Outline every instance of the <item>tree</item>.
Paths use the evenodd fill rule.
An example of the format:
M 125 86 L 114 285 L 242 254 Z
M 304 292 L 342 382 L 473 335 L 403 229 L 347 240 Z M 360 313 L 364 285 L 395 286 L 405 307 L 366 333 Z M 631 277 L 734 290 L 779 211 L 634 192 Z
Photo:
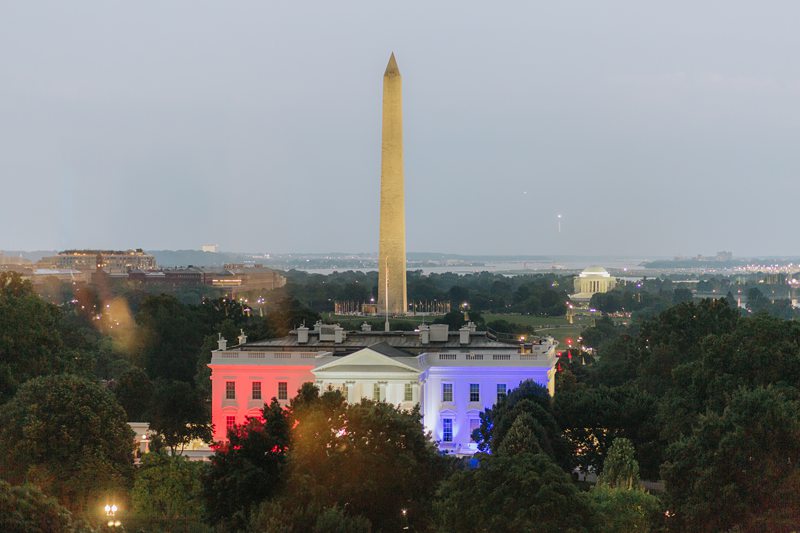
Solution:
M 189 460 L 180 456 L 171 456 L 160 453 L 149 453 L 144 456 L 143 462 L 137 471 L 131 495 L 133 511 L 141 517 L 158 521 L 196 520 L 202 517 L 205 509 L 202 488 L 202 476 L 206 467 L 204 463 Z
M 154 387 L 152 383 L 145 372 L 137 367 L 133 367 L 123 373 L 115 383 L 112 390 L 121 406 L 125 409 L 128 421 L 142 421 L 147 420 L 148 410 L 151 404 Z
M 535 419 L 527 412 L 523 412 L 517 416 L 506 436 L 501 443 L 498 451 L 507 455 L 513 455 L 523 453 L 539 453 L 542 451 L 535 434 L 534 429 L 537 423 Z
M 525 380 L 518 388 L 511 391 L 493 407 L 480 414 L 481 425 L 474 433 L 479 450 L 497 453 L 506 435 L 519 415 L 523 413 L 530 415 L 532 422 L 528 426 L 533 431 L 542 450 L 565 467 L 571 463 L 568 445 L 564 439 L 551 411 L 551 403 L 547 389 L 531 380 Z
M 127 424 L 125 413 L 109 391 L 95 383 L 72 375 L 57 375 L 35 378 L 25 383 L 10 401 L 0 406 L 0 449 L 5 450 L 0 456 L 0 466 L 5 478 L 15 483 L 27 480 L 39 486 L 47 493 L 57 497 L 62 504 L 72 511 L 85 512 L 87 504 L 107 491 L 119 491 L 132 477 L 133 432 Z
M 437 452 L 429 436 L 424 433 L 418 408 L 407 413 L 388 403 L 363 400 L 357 404 L 347 405 L 338 390 L 318 395 L 315 387 L 306 387 L 291 404 L 292 417 L 297 421 L 292 433 L 292 443 L 289 456 L 289 476 L 284 500 L 300 508 L 318 508 L 339 507 L 351 515 L 365 516 L 376 530 L 399 530 L 406 519 L 413 528 L 422 529 L 431 518 L 431 501 L 437 484 L 444 475 L 446 462 Z
M 667 460 L 662 468 L 669 507 L 676 514 L 671 520 L 671 527 L 676 530 L 707 531 L 726 531 L 735 528 L 745 531 L 787 531 L 795 527 L 800 513 L 800 411 L 796 392 L 772 386 L 751 388 L 741 388 L 733 392 L 727 406 L 721 414 L 713 411 L 701 416 L 697 425 L 689 436 L 671 444 L 667 452 Z
M 0 531 L 7 533 L 90 533 L 92 530 L 82 522 L 74 520 L 70 512 L 59 504 L 57 500 L 45 494 L 35 486 L 30 484 L 15 486 L 0 479 Z
M 228 433 L 229 442 L 219 448 L 211 460 L 210 467 L 204 479 L 204 491 L 207 509 L 212 522 L 226 524 L 229 528 L 244 527 L 249 512 L 260 503 L 274 496 L 283 485 L 286 456 L 289 444 L 289 417 L 274 397 L 270 404 L 262 409 L 263 418 L 249 418 L 246 423 L 236 427 Z
M 435 505 L 438 530 L 445 531 L 475 532 L 496 531 L 578 532 L 589 530 L 593 521 L 593 514 L 585 494 L 579 492 L 569 478 L 546 454 L 524 452 L 514 455 L 499 454 L 495 456 L 483 456 L 477 469 L 458 472 L 442 483 L 438 491 Z
M 212 437 L 211 427 L 208 421 L 208 414 L 202 397 L 190 384 L 180 381 L 162 381 L 157 383 L 149 411 L 150 415 L 150 429 L 158 433 L 174 455 L 181 452 L 193 440 L 198 439 L 209 443 Z
M 0 403 L 7 400 L 14 394 L 19 385 L 32 377 L 65 371 L 71 367 L 70 354 L 65 348 L 59 329 L 60 312 L 58 308 L 41 300 L 33 291 L 30 282 L 22 280 L 17 272 L 2 272 L 0 276 L 0 353 Z
M 597 485 L 588 492 L 588 496 L 596 517 L 594 523 L 594 529 L 600 533 L 621 533 L 638 532 L 645 533 L 658 529 L 662 508 L 658 498 L 640 489 L 629 490 L 622 488 L 616 488 L 606 485 Z
M 639 466 L 635 458 L 635 451 L 632 442 L 625 438 L 615 438 L 610 448 L 604 462 L 602 475 L 598 481 L 598 483 L 615 488 L 623 488 L 629 490 L 639 486 Z
M 145 369 L 152 380 L 163 379 L 191 382 L 196 371 L 196 362 L 205 334 L 197 309 L 181 303 L 174 297 L 165 295 L 147 297 L 142 303 L 136 317 L 139 330 L 140 344 L 136 352 L 137 363 Z

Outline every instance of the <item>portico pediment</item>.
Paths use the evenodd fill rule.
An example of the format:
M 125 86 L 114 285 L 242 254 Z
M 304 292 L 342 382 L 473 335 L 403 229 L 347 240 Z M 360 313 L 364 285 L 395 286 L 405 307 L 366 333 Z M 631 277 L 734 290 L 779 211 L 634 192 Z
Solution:
M 410 374 L 418 375 L 421 370 L 416 367 L 416 357 L 389 357 L 368 347 L 357 351 L 349 355 L 336 358 L 312 370 L 313 374 L 317 376 L 347 373 L 353 375 L 373 374 L 390 375 L 395 374 L 399 377 Z

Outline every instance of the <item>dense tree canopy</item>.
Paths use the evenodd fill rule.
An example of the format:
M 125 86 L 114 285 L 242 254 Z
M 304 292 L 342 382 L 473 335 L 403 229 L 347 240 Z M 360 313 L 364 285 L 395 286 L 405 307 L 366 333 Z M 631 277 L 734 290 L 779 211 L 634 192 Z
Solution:
M 69 511 L 60 505 L 56 499 L 41 492 L 36 486 L 29 484 L 14 486 L 0 479 L 0 531 L 7 533 L 90 533 L 92 529 L 79 520 L 75 520 Z
M 145 455 L 142 464 L 138 469 L 131 494 L 132 508 L 134 514 L 158 521 L 195 520 L 203 517 L 205 512 L 202 484 L 202 476 L 206 467 L 204 463 L 189 460 L 181 456 L 173 456 L 161 453 L 150 453 Z
M 7 480 L 17 484 L 26 480 L 39 486 L 71 510 L 84 512 L 89 504 L 106 492 L 121 491 L 132 478 L 133 433 L 127 424 L 125 414 L 111 393 L 96 383 L 72 375 L 52 375 L 33 379 L 22 385 L 13 398 L 0 407 L 0 469 Z
M 593 512 L 584 493 L 580 493 L 570 479 L 543 450 L 536 437 L 536 420 L 526 412 L 519 412 L 494 455 L 481 455 L 479 468 L 454 474 L 440 486 L 436 503 L 438 530 L 471 532 L 492 531 L 535 531 L 550 532 L 589 531 L 593 517 Z

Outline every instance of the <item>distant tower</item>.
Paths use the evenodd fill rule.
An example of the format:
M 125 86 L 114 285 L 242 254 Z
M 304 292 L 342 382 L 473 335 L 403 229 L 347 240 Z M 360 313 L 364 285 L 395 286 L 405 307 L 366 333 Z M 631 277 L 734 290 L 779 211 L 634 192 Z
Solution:
M 378 313 L 387 311 L 392 314 L 405 314 L 407 310 L 406 258 L 404 197 L 403 141 L 402 136 L 402 85 L 401 76 L 393 53 L 392 52 L 383 79 L 383 103 L 381 169 L 380 227 L 379 250 L 379 284 Z

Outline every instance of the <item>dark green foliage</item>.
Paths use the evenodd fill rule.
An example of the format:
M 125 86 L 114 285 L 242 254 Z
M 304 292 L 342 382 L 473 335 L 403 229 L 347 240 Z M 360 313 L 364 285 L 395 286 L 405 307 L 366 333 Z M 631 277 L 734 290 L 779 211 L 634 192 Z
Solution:
M 679 304 L 640 324 L 637 332 L 600 346 L 597 363 L 566 390 L 556 395 L 555 412 L 575 450 L 589 450 L 587 465 L 596 466 L 608 451 L 608 443 L 620 435 L 633 441 L 643 477 L 655 480 L 660 466 L 666 485 L 666 500 L 672 516 L 665 521 L 668 528 L 678 531 L 714 531 L 734 529 L 744 531 L 787 531 L 796 526 L 800 512 L 798 456 L 800 452 L 800 421 L 797 416 L 800 378 L 800 324 L 759 313 L 745 319 L 724 299 Z M 754 292 L 752 300 L 760 301 Z
M 80 521 L 74 520 L 70 512 L 59 504 L 57 500 L 46 495 L 33 485 L 29 484 L 14 486 L 0 479 L 0 531 L 7 533 L 88 533 L 92 530 Z
M 525 452 L 511 456 L 503 454 L 483 457 L 477 469 L 456 473 L 440 486 L 436 503 L 438 531 L 480 532 L 487 531 L 510 531 L 569 532 L 589 531 L 593 522 L 593 513 L 585 493 L 580 493 L 567 475 L 546 454 Z
M 198 310 L 180 303 L 175 297 L 163 295 L 149 297 L 143 302 L 136 316 L 136 321 L 139 327 L 141 339 L 141 347 L 136 359 L 143 365 L 152 380 L 162 379 L 191 382 L 195 374 L 197 357 L 204 338 L 203 330 L 198 327 L 198 317 L 194 316 Z
M 601 533 L 626 533 L 635 532 L 646 533 L 659 530 L 662 521 L 663 511 L 662 505 L 656 496 L 639 489 L 630 490 L 610 487 L 606 485 L 598 485 L 588 492 L 589 501 L 595 513 L 592 530 Z
M 479 450 L 495 453 L 499 450 L 506 435 L 519 415 L 525 413 L 531 417 L 532 421 L 529 426 L 542 450 L 565 468 L 571 464 L 568 445 L 562 436 L 551 410 L 551 401 L 547 389 L 531 380 L 526 380 L 516 389 L 511 390 L 506 397 L 493 407 L 480 414 L 481 423 L 475 434 Z
M 229 442 L 216 452 L 204 480 L 204 490 L 207 511 L 212 522 L 225 524 L 228 529 L 244 528 L 249 511 L 263 501 L 273 496 L 283 486 L 286 455 L 289 443 L 289 418 L 274 398 L 270 405 L 263 408 L 263 419 L 255 418 L 229 432 Z
M 467 323 L 464 310 L 463 309 L 449 312 L 445 315 L 434 320 L 434 323 L 439 324 L 448 324 L 450 331 L 456 331 Z M 480 313 L 473 311 L 468 311 L 468 320 L 474 322 L 479 329 L 485 329 L 485 323 Z
M 137 367 L 132 367 L 121 375 L 118 380 L 114 383 L 112 390 L 121 406 L 125 409 L 128 421 L 144 421 L 149 420 L 149 415 L 148 411 L 151 405 L 154 389 L 153 385 L 145 372 Z
M 200 439 L 210 443 L 212 435 L 205 403 L 200 394 L 188 383 L 180 381 L 159 381 L 156 385 L 151 405 L 149 409 L 150 421 L 150 429 L 158 433 L 163 440 L 164 444 L 170 448 L 173 454 L 182 452 L 185 446 L 195 439 Z
M 598 483 L 604 485 L 616 488 L 631 490 L 639 487 L 639 466 L 635 458 L 635 451 L 633 445 L 629 439 L 619 437 L 615 439 L 607 454 L 603 464 L 603 471 Z
M 32 377 L 76 369 L 78 354 L 64 345 L 59 326 L 61 314 L 58 308 L 41 300 L 33 291 L 30 282 L 22 280 L 19 274 L 12 272 L 2 272 L 0 276 L 0 403 L 10 398 L 21 384 Z
M 142 464 L 137 470 L 131 496 L 133 513 L 140 519 L 159 521 L 192 520 L 201 520 L 204 514 L 204 502 L 202 490 L 202 476 L 207 465 L 201 462 L 192 461 L 180 456 L 172 456 L 161 453 L 150 453 L 145 455 Z
M 459 311 L 463 303 L 468 302 L 470 311 L 481 312 L 514 312 L 539 315 L 562 316 L 566 312 L 567 288 L 572 288 L 572 276 L 561 277 L 550 274 L 522 275 L 510 278 L 501 274 L 486 272 L 470 274 L 443 273 L 424 274 L 420 271 L 410 271 L 407 275 L 409 302 L 449 302 L 453 311 Z M 291 295 L 316 312 L 331 312 L 334 308 L 334 301 L 369 302 L 370 298 L 377 298 L 377 272 L 337 272 L 327 276 L 290 270 L 287 274 L 288 282 L 279 294 Z
M 260 532 L 301 533 L 315 532 L 324 533 L 369 533 L 373 531 L 369 520 L 364 517 L 350 514 L 338 507 L 322 507 L 312 504 L 306 507 L 301 507 L 283 498 L 274 500 L 269 500 L 261 503 L 250 519 L 248 531 Z
M 364 400 L 357 404 L 347 405 L 339 392 L 329 392 L 316 397 L 314 387 L 308 387 L 292 404 L 292 417 L 296 419 L 289 459 L 290 474 L 285 499 L 289 504 L 303 508 L 311 506 L 342 508 L 349 515 L 359 515 L 367 518 L 375 529 L 385 531 L 398 530 L 403 523 L 402 509 L 407 509 L 407 520 L 417 529 L 423 528 L 431 519 L 431 502 L 436 486 L 445 473 L 445 460 L 438 455 L 433 443 L 424 435 L 419 411 L 405 412 L 389 404 Z
M 800 410 L 795 391 L 789 396 L 777 387 L 758 387 L 751 389 L 742 388 L 734 392 L 722 413 L 710 412 L 701 417 L 689 436 L 673 443 L 669 448 L 663 470 L 670 507 L 674 512 L 673 529 L 700 531 L 720 531 L 737 527 L 745 531 L 787 531 L 795 529 L 800 514 Z
M 56 375 L 36 378 L 25 383 L 11 399 L 0 407 L 0 469 L 7 480 L 17 483 L 27 480 L 36 484 L 55 497 L 70 510 L 85 513 L 88 504 L 107 491 L 118 491 L 129 483 L 132 476 L 133 433 L 127 424 L 125 413 L 110 392 L 93 382 L 72 375 Z

